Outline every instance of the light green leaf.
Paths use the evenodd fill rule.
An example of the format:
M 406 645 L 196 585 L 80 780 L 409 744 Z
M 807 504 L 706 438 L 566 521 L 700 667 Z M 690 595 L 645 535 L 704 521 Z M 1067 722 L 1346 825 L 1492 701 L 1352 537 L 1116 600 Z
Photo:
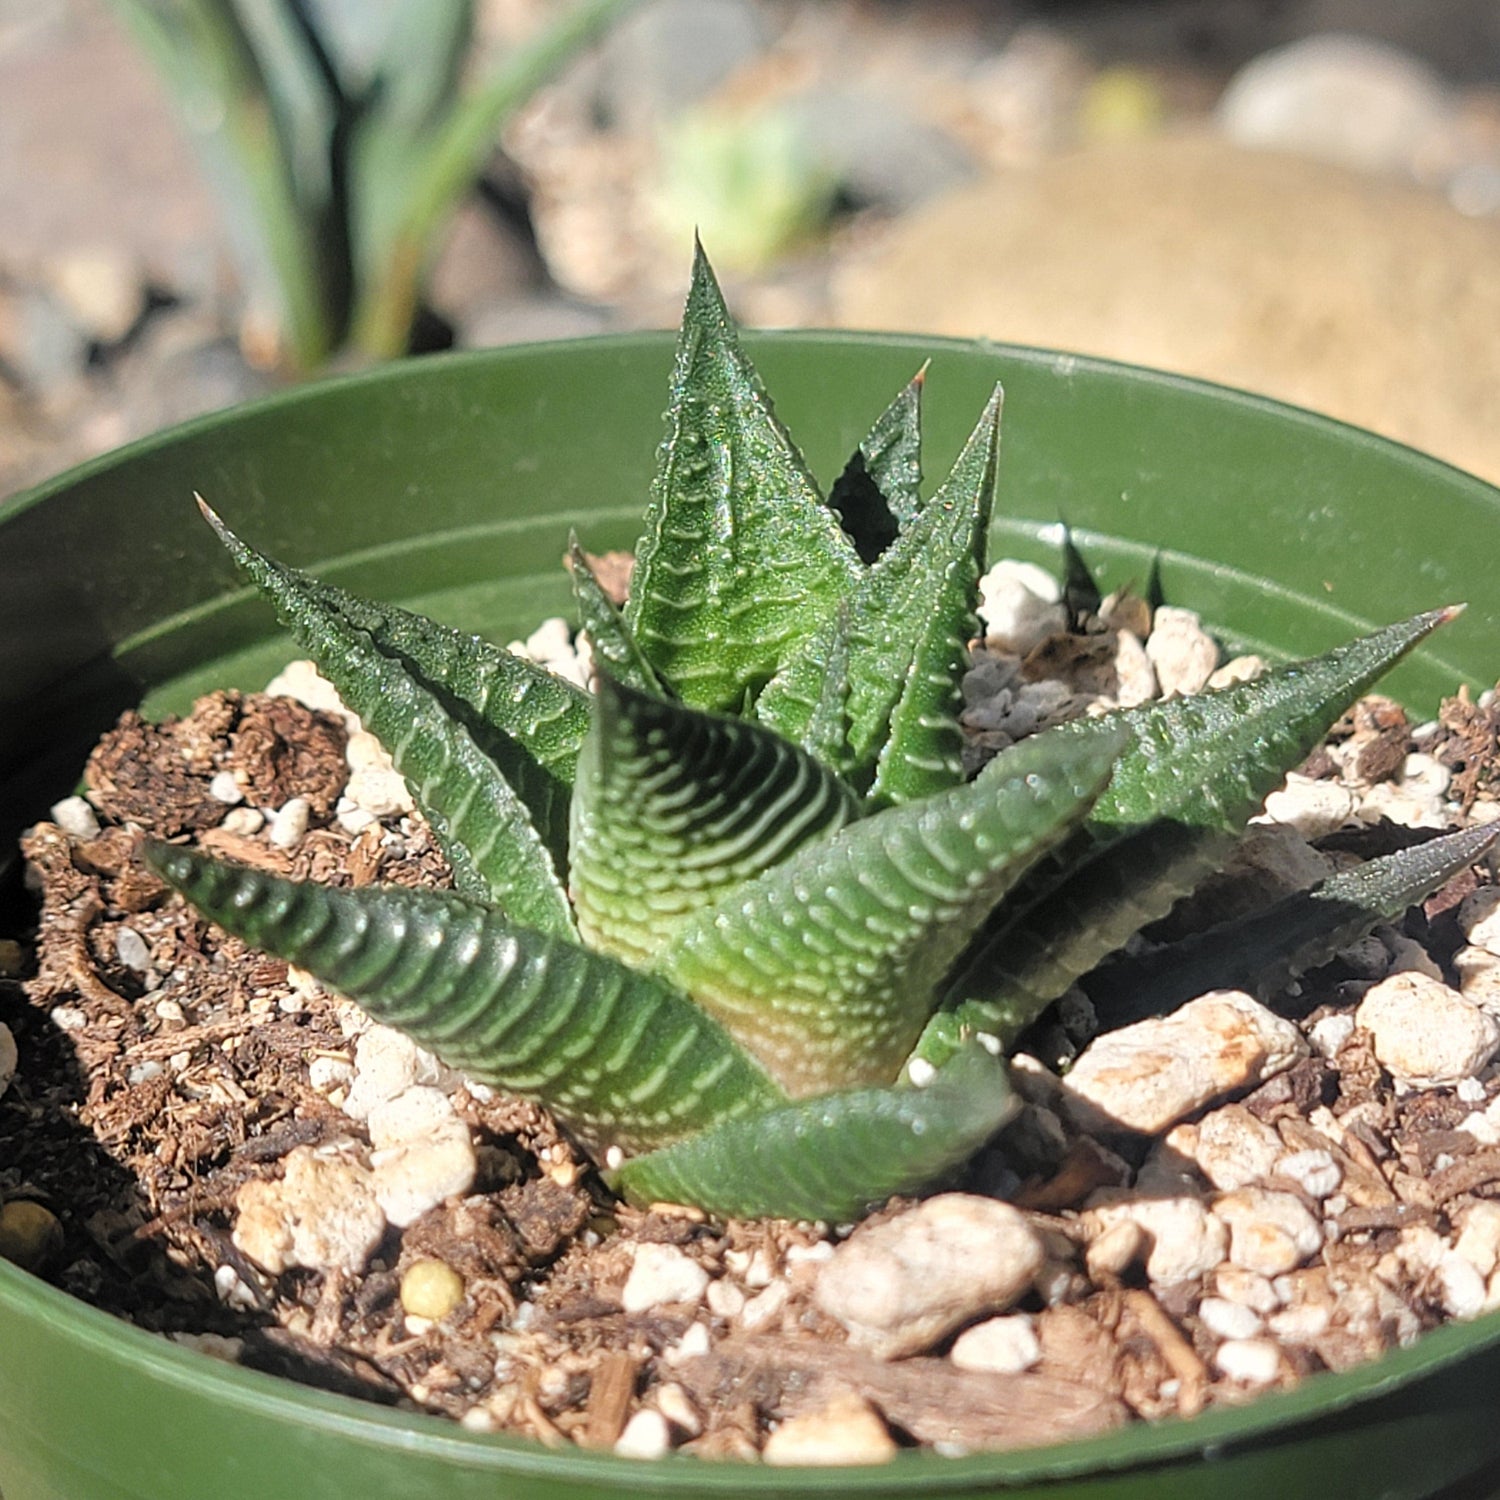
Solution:
M 973 1043 L 954 1056 L 924 1088 L 864 1089 L 825 1095 L 726 1122 L 688 1140 L 630 1160 L 607 1177 L 613 1187 L 637 1204 L 658 1201 L 690 1203 L 722 1217 L 775 1217 L 839 1222 L 851 1220 L 893 1195 L 920 1192 L 967 1160 L 1011 1118 L 1020 1102 L 1011 1090 L 1004 1063 Z
M 783 860 L 807 842 L 834 832 L 858 815 L 858 801 L 848 786 L 790 743 L 748 721 L 707 714 L 640 692 L 601 674 L 594 727 L 583 748 L 573 803 L 570 885 L 581 935 L 594 947 L 645 968 L 691 914 Z
M 692 706 L 736 712 L 748 693 L 756 693 L 838 607 L 861 565 L 824 503 L 799 453 L 777 419 L 737 336 L 700 246 L 696 259 L 672 383 L 668 422 L 625 617 L 641 647 L 663 678 Z
M 795 1098 L 892 1079 L 934 1007 L 937 983 L 987 914 L 1030 864 L 1080 821 L 1106 781 L 1123 737 L 1022 744 L 998 758 L 973 782 L 858 822 L 804 847 L 773 869 L 691 918 L 658 962 L 658 968 L 715 1015 Z
M 176 846 L 153 842 L 145 847 L 146 861 L 203 914 L 249 944 L 295 963 L 470 1076 L 519 1096 L 541 1101 L 586 1139 L 643 1151 L 673 1141 L 702 1127 L 782 1103 L 779 1092 L 714 1022 L 668 985 L 563 939 L 507 922 L 501 915 L 446 892 L 392 886 L 351 889 L 290 881 Z

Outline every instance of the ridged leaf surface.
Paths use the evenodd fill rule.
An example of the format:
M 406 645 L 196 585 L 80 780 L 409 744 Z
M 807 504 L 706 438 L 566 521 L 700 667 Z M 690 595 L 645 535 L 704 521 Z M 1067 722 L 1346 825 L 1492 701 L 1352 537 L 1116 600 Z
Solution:
M 1010 1039 L 1054 999 L 1146 924 L 1159 918 L 1221 860 L 1226 849 L 1290 769 L 1302 761 L 1343 711 L 1454 611 L 1440 609 L 1385 628 L 1308 661 L 1284 665 L 1249 683 L 1060 726 L 1048 736 L 1086 739 L 1124 726 L 1130 737 L 1108 786 L 1078 834 L 1044 861 L 993 917 L 946 987 L 945 1006 L 982 1002 L 985 1028 Z
M 644 653 L 687 703 L 712 710 L 737 711 L 834 611 L 861 567 L 744 355 L 711 271 L 699 249 L 684 317 L 663 444 L 624 617 Z
M 714 1021 L 668 985 L 568 941 L 509 923 L 500 915 L 445 892 L 389 886 L 348 889 L 291 881 L 158 842 L 145 847 L 148 862 L 205 915 L 248 943 L 296 964 L 477 1080 L 546 1104 L 588 1140 L 647 1150 L 719 1121 L 782 1103 L 781 1094 Z
M 661 695 L 663 687 L 653 667 L 640 648 L 621 613 L 600 585 L 575 537 L 570 537 L 568 557 L 575 602 L 581 627 L 588 635 L 596 663 L 605 668 L 619 681 L 629 686 Z
M 384 745 L 431 825 L 464 895 L 497 903 L 515 921 L 546 932 L 569 933 L 574 926 L 554 856 L 566 836 L 566 790 L 523 746 L 474 714 L 465 714 L 456 695 L 444 685 L 431 686 L 414 673 L 412 656 L 403 653 L 383 628 L 378 638 L 368 626 L 390 618 L 384 607 L 338 597 L 303 574 L 268 559 L 236 538 L 206 506 L 204 511 L 244 574 L 263 591 L 349 707 Z M 425 649 L 433 640 L 409 615 L 395 623 L 396 635 L 410 647 Z M 502 761 L 519 774 L 534 797 L 537 820 L 501 767 Z M 450 675 L 474 667 L 477 656 L 456 647 L 446 661 Z M 519 680 L 533 687 L 536 679 L 528 673 Z M 475 686 L 501 679 L 475 677 Z M 491 691 L 486 701 L 493 707 L 499 696 Z
M 722 1216 L 848 1221 L 889 1197 L 926 1188 L 968 1159 L 1009 1120 L 1018 1106 L 1003 1063 L 973 1043 L 950 1060 L 925 1088 L 871 1088 L 824 1095 L 721 1124 L 681 1143 L 635 1158 L 608 1176 L 613 1187 L 638 1204 L 659 1201 L 690 1203 Z
M 917 804 L 891 809 L 803 847 L 789 859 L 690 919 L 658 961 L 658 968 L 715 1015 L 794 1097 L 892 1080 L 933 1008 L 936 984 L 987 913 L 1038 856 L 1077 824 L 1106 782 L 1120 739 L 1101 736 L 1058 744 L 1022 743 L 998 758 L 974 781 Z
M 879 416 L 831 488 L 828 502 L 865 564 L 877 559 L 915 515 L 921 504 L 920 403 L 926 365 Z
M 635 690 L 601 675 L 594 726 L 582 752 L 572 808 L 572 848 L 569 884 L 581 935 L 594 947 L 646 968 L 692 913 L 780 862 L 810 840 L 832 833 L 858 815 L 858 801 L 846 785 L 797 747 L 752 722 L 707 714 Z

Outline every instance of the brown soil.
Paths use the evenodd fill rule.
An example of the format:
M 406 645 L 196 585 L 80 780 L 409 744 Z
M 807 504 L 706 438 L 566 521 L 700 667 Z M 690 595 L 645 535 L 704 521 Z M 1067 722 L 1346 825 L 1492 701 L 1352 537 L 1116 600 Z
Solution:
M 1023 1178 L 1010 1194 L 1047 1236 L 1056 1267 L 1047 1300 L 1031 1295 L 1043 1357 L 1025 1375 L 962 1374 L 940 1354 L 888 1363 L 855 1349 L 811 1300 L 823 1227 L 776 1222 L 713 1224 L 686 1210 L 637 1211 L 618 1204 L 542 1110 L 459 1087 L 455 1100 L 480 1149 L 474 1190 L 386 1237 L 365 1275 L 265 1274 L 231 1240 L 235 1195 L 248 1180 L 275 1178 L 293 1148 L 358 1137 L 362 1128 L 308 1078 L 313 1060 L 350 1057 L 349 1005 L 200 921 L 135 860 L 139 833 L 186 837 L 227 856 L 330 883 L 447 881 L 421 820 L 392 817 L 351 837 L 330 818 L 345 777 L 343 724 L 286 699 L 218 692 L 157 728 L 128 713 L 90 759 L 87 779 L 104 831 L 86 842 L 42 822 L 24 843 L 42 908 L 33 957 L 0 981 L 0 1016 L 16 1033 L 22 1065 L 0 1104 L 0 1199 L 38 1200 L 60 1217 L 65 1243 L 44 1270 L 65 1290 L 142 1325 L 296 1380 L 561 1443 L 609 1447 L 642 1405 L 667 1413 L 680 1446 L 703 1455 L 755 1456 L 774 1424 L 854 1390 L 902 1442 L 966 1449 L 1033 1444 L 1248 1397 L 1214 1367 L 1215 1339 L 1197 1317 L 1200 1284 L 1150 1290 L 1139 1273 L 1086 1275 L 1075 1208 L 1119 1166 L 1093 1142 L 1008 1141 Z M 1359 1321 L 1338 1312 L 1350 1286 L 1376 1285 L 1377 1266 L 1413 1223 L 1447 1232 L 1465 1204 L 1500 1193 L 1500 1151 L 1454 1127 L 1483 1103 L 1443 1088 L 1399 1095 L 1358 1032 L 1332 1060 L 1314 1056 L 1243 1100 L 1292 1149 L 1327 1149 L 1343 1168 L 1345 1201 L 1323 1251 L 1301 1272 L 1303 1300 L 1334 1305 L 1323 1334 L 1284 1347 L 1279 1384 L 1367 1359 L 1443 1317 L 1438 1293 L 1418 1276 L 1394 1291 L 1403 1318 Z M 706 1314 L 689 1305 L 625 1313 L 619 1295 L 639 1242 L 677 1245 L 726 1288 Z M 1495 712 L 1457 698 L 1421 748 L 1454 769 L 1464 806 L 1500 782 Z M 253 804 L 277 807 L 295 792 L 313 803 L 311 829 L 291 853 L 225 827 L 209 782 L 231 769 Z M 448 1263 L 465 1281 L 458 1311 L 431 1326 L 405 1316 L 397 1293 L 404 1270 L 427 1257 Z M 1362 735 L 1365 774 L 1390 775 L 1410 746 L 1410 725 L 1392 705 L 1369 700 L 1333 736 Z M 1487 873 L 1469 873 L 1408 917 L 1404 929 L 1445 964 L 1459 945 L 1453 908 Z M 1369 982 L 1334 964 L 1314 975 L 1291 1004 L 1308 1023 L 1353 1005 Z M 1410 839 L 1410 831 L 1383 825 L 1329 842 L 1365 855 Z M 996 1153 L 975 1163 L 968 1182 L 984 1191 L 1007 1159 Z M 1308 1119 L 1322 1105 L 1348 1127 L 1336 1143 Z M 144 940 L 150 964 L 126 964 L 125 927 Z M 1319 751 L 1306 770 L 1330 775 L 1333 759 Z

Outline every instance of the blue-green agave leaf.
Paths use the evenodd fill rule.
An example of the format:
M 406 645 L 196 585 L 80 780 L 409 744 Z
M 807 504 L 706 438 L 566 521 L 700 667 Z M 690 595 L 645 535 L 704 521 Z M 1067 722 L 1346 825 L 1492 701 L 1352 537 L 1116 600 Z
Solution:
M 482 714 L 503 708 L 511 722 L 534 724 L 551 747 L 569 735 L 568 718 L 586 710 L 570 689 L 554 694 L 535 669 L 516 672 L 499 663 L 500 651 L 451 632 L 445 634 L 414 616 L 342 594 L 264 556 L 237 538 L 206 505 L 203 512 L 245 575 L 271 600 L 282 620 L 333 683 L 344 702 L 384 744 L 435 832 L 461 893 L 500 904 L 512 919 L 547 932 L 570 933 L 573 920 L 558 872 L 557 857 L 566 846 L 567 789 L 546 765 Z M 507 768 L 531 796 L 529 807 L 505 773 Z M 470 690 L 468 704 L 454 688 Z
M 692 706 L 737 712 L 748 693 L 757 693 L 835 610 L 861 566 L 772 407 L 740 343 L 700 246 L 695 262 L 672 381 L 668 424 L 624 616 L 636 639 L 661 676 Z
M 570 886 L 580 933 L 590 945 L 636 966 L 648 967 L 689 916 L 782 861 L 807 842 L 835 832 L 860 813 L 853 791 L 803 751 L 753 722 L 704 713 L 636 690 L 601 673 L 594 725 L 581 754 L 572 808 Z
M 972 1043 L 958 1052 L 924 1088 L 869 1088 L 824 1095 L 726 1122 L 680 1143 L 634 1158 L 606 1176 L 611 1186 L 636 1203 L 684 1202 L 725 1217 L 771 1216 L 791 1219 L 848 1221 L 895 1194 L 913 1193 L 932 1185 L 967 1160 L 1010 1120 L 1019 1105 L 1002 1061 Z
M 568 563 L 580 625 L 589 638 L 596 663 L 607 670 L 618 681 L 645 692 L 664 697 L 665 690 L 652 665 L 641 650 L 621 613 L 599 583 L 575 535 L 569 535 Z
M 1020 744 L 994 760 L 974 782 L 851 824 L 832 836 L 807 844 L 785 861 L 693 916 L 657 961 L 657 968 L 720 1020 L 794 1098 L 893 1079 L 933 1008 L 937 983 L 987 914 L 1033 861 L 1079 823 L 1105 783 L 1124 735 Z
M 781 1103 L 782 1094 L 713 1020 L 668 985 L 567 940 L 510 923 L 499 914 L 446 892 L 391 886 L 348 889 L 291 881 L 181 847 L 152 842 L 144 848 L 146 862 L 205 915 L 238 938 L 301 967 L 476 1080 L 546 1104 L 586 1140 L 638 1151 L 671 1142 L 706 1126 Z
M 1429 840 L 1338 873 L 1307 890 L 1294 893 L 1246 917 L 1223 923 L 1137 958 L 1120 960 L 1099 970 L 1087 983 L 1105 1025 L 1114 1026 L 1164 1012 L 1213 989 L 1241 989 L 1266 1001 L 1297 976 L 1328 961 L 1383 920 L 1393 919 L 1486 855 L 1500 837 L 1500 825 L 1483 825 Z
M 873 563 L 912 519 L 921 505 L 920 402 L 926 371 L 926 364 L 882 413 L 857 448 L 831 489 L 828 503 L 864 563 Z
M 944 1004 L 951 1009 L 970 1002 L 969 1017 L 1009 1041 L 1072 983 L 1149 922 L 1159 918 L 1221 860 L 1230 844 L 1289 770 L 1305 758 L 1343 711 L 1433 630 L 1457 613 L 1444 608 L 1389 626 L 1307 661 L 1284 665 L 1251 682 L 1060 726 L 1047 736 L 1087 739 L 1125 726 L 1130 736 L 1110 783 L 1077 836 L 1042 864 L 995 914 L 946 987 Z

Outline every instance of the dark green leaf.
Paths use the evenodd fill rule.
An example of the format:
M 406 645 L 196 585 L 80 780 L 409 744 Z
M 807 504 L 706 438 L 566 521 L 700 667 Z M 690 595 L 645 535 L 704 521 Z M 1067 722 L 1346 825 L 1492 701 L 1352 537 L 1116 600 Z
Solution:
M 1115 1026 L 1170 1010 L 1212 989 L 1241 989 L 1267 1001 L 1296 976 L 1327 961 L 1382 921 L 1398 916 L 1484 856 L 1500 837 L 1500 826 L 1484 825 L 1423 842 L 1334 875 L 1308 890 L 1295 893 L 1250 916 L 1218 925 L 1139 958 L 1120 960 L 1101 969 L 1087 984 L 1106 1025 Z
M 969 1158 L 1009 1120 L 1018 1106 L 1003 1063 L 973 1043 L 954 1056 L 924 1088 L 863 1089 L 821 1096 L 724 1123 L 681 1143 L 634 1159 L 608 1176 L 612 1186 L 637 1203 L 660 1201 L 688 1203 L 725 1217 L 775 1216 L 790 1219 L 848 1221 L 889 1197 L 925 1189 Z
M 1102 596 L 1091 570 L 1074 543 L 1071 530 L 1064 521 L 1062 525 L 1062 550 L 1064 567 L 1062 585 L 1062 592 L 1070 629 L 1078 630 L 1087 618 L 1097 615 L 1102 600 Z
M 626 619 L 642 649 L 665 680 L 692 706 L 733 712 L 748 692 L 757 693 L 837 608 L 860 568 L 858 558 L 825 505 L 801 457 L 778 420 L 739 341 L 700 246 L 695 263 L 672 382 L 667 433 L 641 539 Z
M 596 661 L 622 683 L 659 696 L 663 696 L 663 687 L 654 669 L 641 651 L 620 612 L 598 582 L 576 537 L 570 536 L 568 562 L 581 627 L 587 633 Z
M 875 561 L 920 508 L 920 399 L 926 371 L 926 364 L 876 420 L 831 489 L 828 503 L 865 564 Z
M 568 941 L 516 925 L 451 893 L 395 886 L 346 889 L 290 881 L 169 844 L 151 843 L 144 849 L 147 862 L 206 916 L 246 942 L 296 964 L 477 1080 L 546 1104 L 590 1142 L 648 1150 L 708 1125 L 781 1103 L 781 1094 L 714 1022 L 669 986 Z
M 550 769 L 488 719 L 486 713 L 532 727 L 532 743 L 547 747 L 555 765 L 559 742 L 569 738 L 568 721 L 587 700 L 573 688 L 554 693 L 536 669 L 516 671 L 498 659 L 510 654 L 434 626 L 418 617 L 355 598 L 265 557 L 241 541 L 204 505 L 204 514 L 247 577 L 272 601 L 280 617 L 338 690 L 344 702 L 384 744 L 433 828 L 463 893 L 499 903 L 514 920 L 550 933 L 571 932 L 573 922 L 554 859 L 566 839 L 567 791 Z M 501 767 L 502 761 L 532 798 L 529 808 Z
M 784 862 L 692 917 L 659 960 L 659 968 L 717 1017 L 794 1097 L 893 1079 L 934 1006 L 935 986 L 988 912 L 1036 858 L 1078 823 L 1099 793 L 1123 738 L 1100 738 L 1024 743 L 996 758 L 974 782 L 858 822 L 800 849 Z
M 594 728 L 583 747 L 573 803 L 571 887 L 580 932 L 592 946 L 645 968 L 691 914 L 783 860 L 808 841 L 832 833 L 858 815 L 858 799 L 835 775 L 779 736 L 748 721 L 706 714 L 625 686 L 601 674 Z

